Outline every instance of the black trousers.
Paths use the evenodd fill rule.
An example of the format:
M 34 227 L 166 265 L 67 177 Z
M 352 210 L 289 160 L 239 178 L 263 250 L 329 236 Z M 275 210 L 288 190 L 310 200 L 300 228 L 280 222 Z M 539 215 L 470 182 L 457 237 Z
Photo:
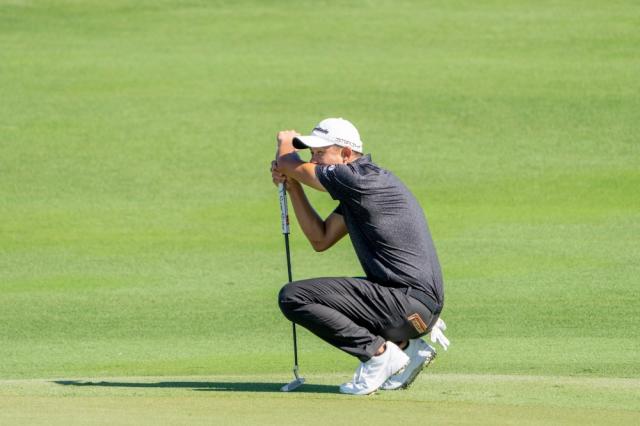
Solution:
M 279 306 L 284 315 L 291 321 L 304 327 L 325 341 L 365 362 L 370 359 L 385 341 L 399 342 L 419 337 L 429 332 L 437 318 L 426 306 L 413 297 L 407 296 L 403 290 L 380 285 L 362 278 L 338 277 L 326 277 L 291 282 L 283 287 L 279 294 Z

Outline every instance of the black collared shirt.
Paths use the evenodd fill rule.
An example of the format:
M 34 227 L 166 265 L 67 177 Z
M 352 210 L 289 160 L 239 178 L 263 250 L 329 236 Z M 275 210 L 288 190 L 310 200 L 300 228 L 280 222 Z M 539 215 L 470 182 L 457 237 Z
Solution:
M 318 165 L 315 170 L 318 179 L 332 197 L 340 202 L 336 212 L 343 216 L 353 245 L 368 280 L 387 286 L 400 288 L 407 287 L 425 292 L 441 305 L 444 298 L 442 272 L 424 213 L 417 200 L 404 184 L 393 174 L 372 162 L 369 154 L 347 164 L 331 165 Z

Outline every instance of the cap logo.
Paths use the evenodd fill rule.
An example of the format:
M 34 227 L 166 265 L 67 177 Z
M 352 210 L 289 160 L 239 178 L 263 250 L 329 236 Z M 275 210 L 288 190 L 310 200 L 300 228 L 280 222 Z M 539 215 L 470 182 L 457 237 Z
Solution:
M 328 130 L 320 127 L 316 127 L 312 130 L 315 131 L 317 131 L 322 133 L 324 134 L 328 134 L 329 132 Z

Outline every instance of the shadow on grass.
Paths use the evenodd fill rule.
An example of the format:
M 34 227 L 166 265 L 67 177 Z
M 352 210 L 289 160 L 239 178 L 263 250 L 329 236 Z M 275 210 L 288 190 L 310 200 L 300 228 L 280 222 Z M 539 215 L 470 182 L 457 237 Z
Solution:
M 196 391 L 240 392 L 274 392 L 281 393 L 281 387 L 286 383 L 246 382 L 180 382 L 182 381 L 149 383 L 141 382 L 108 382 L 106 381 L 94 382 L 71 380 L 58 380 L 53 383 L 65 386 L 90 387 L 113 387 L 136 388 L 189 388 Z M 337 386 L 313 384 L 305 384 L 292 392 L 299 393 L 339 393 Z

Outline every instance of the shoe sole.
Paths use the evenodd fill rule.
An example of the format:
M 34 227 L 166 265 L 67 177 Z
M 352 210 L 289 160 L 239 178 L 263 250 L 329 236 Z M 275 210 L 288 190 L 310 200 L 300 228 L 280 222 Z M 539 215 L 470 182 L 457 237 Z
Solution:
M 410 386 L 415 380 L 422 370 L 432 363 L 435 359 L 437 355 L 434 351 L 433 356 L 432 356 L 424 361 L 420 367 L 416 368 L 412 374 L 405 383 L 398 388 L 399 389 L 406 389 L 410 387 Z

